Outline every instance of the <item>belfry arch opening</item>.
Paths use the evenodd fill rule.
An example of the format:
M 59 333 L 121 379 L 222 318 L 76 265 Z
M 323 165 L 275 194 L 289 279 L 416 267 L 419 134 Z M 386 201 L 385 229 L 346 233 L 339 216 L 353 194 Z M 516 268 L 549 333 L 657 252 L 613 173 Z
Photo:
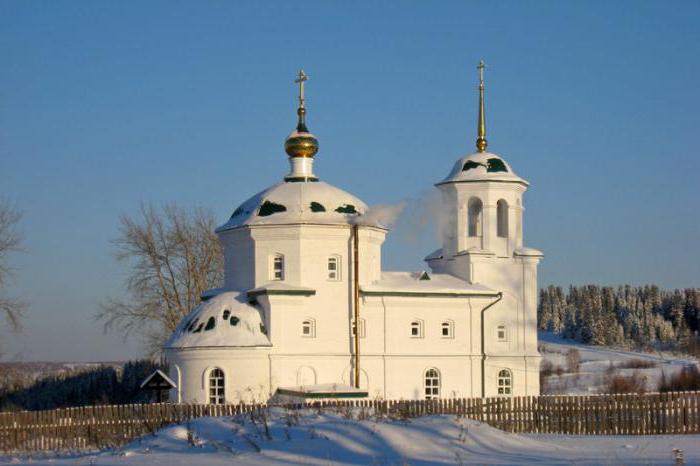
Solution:
M 479 198 L 473 197 L 468 201 L 468 237 L 483 237 L 483 203 Z
M 500 199 L 497 203 L 497 237 L 508 238 L 508 231 L 509 227 L 508 222 L 508 203 L 504 199 Z

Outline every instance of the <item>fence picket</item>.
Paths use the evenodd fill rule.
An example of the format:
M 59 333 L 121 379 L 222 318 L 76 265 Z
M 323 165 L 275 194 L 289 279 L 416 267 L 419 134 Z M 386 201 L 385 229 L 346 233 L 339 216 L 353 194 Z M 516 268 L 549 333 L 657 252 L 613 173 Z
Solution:
M 356 407 L 375 415 L 399 414 L 403 417 L 416 417 L 428 414 L 447 414 L 464 416 L 510 432 L 556 433 L 586 435 L 700 434 L 700 391 L 681 393 L 567 396 L 538 396 L 413 400 L 362 400 L 319 402 L 290 406 L 291 410 L 306 406 L 313 409 Z M 237 404 L 215 405 L 158 403 L 149 405 L 142 404 L 67 408 L 44 411 L 0 413 L 0 452 L 26 452 L 74 450 L 120 446 L 134 438 L 172 423 L 177 423 L 204 416 L 229 416 L 249 413 L 268 408 L 265 404 Z

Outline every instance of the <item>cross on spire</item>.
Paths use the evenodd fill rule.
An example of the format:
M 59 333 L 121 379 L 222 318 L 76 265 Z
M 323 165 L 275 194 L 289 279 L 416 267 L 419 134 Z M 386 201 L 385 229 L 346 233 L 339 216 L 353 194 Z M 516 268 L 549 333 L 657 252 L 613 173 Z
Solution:
M 480 83 L 479 84 L 479 105 L 478 124 L 476 145 L 478 152 L 485 152 L 486 148 L 488 144 L 486 138 L 485 114 L 484 95 L 484 72 L 485 64 L 483 59 L 481 59 L 478 66 Z
M 480 86 L 483 86 L 484 80 L 484 75 L 485 63 L 483 59 L 481 59 L 477 68 L 479 70 L 480 82 Z
M 300 108 L 304 108 L 304 82 L 310 78 L 305 73 L 303 69 L 300 69 L 297 78 L 294 82 L 299 84 L 299 102 Z

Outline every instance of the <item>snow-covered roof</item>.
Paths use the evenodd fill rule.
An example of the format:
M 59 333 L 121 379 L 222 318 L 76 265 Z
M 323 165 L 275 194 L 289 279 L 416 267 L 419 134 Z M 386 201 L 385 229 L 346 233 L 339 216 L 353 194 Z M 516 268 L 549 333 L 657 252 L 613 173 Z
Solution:
M 381 279 L 370 284 L 361 286 L 361 292 L 366 295 L 376 294 L 387 295 L 405 295 L 450 296 L 486 295 L 497 296 L 499 292 L 480 284 L 472 284 L 448 274 L 439 274 L 422 271 L 418 272 L 382 272 Z
M 520 247 L 516 249 L 515 248 L 514 254 L 517 256 L 523 256 L 540 257 L 544 256 L 543 252 L 539 250 L 533 248 L 525 247 Z
M 163 372 L 159 369 L 157 369 L 147 377 L 140 385 L 140 389 L 144 389 L 154 378 L 161 378 L 165 383 L 170 385 L 171 388 L 177 388 L 177 384 Z
M 332 383 L 326 383 L 324 384 L 318 384 L 289 387 L 278 387 L 277 394 L 301 398 L 348 398 L 367 397 L 368 391 L 348 385 Z
M 503 182 L 513 182 L 528 185 L 526 181 L 513 172 L 509 164 L 502 158 L 495 154 L 487 152 L 477 152 L 461 158 L 456 162 L 448 176 L 437 185 L 452 182 L 500 181 Z
M 297 295 L 310 296 L 316 294 L 316 290 L 312 288 L 294 285 L 281 281 L 273 281 L 259 287 L 254 288 L 247 291 L 247 295 L 250 297 L 266 294 L 280 294 Z
M 256 307 L 248 303 L 244 292 L 228 291 L 219 294 L 200 304 L 186 317 L 182 321 L 163 347 L 179 349 L 195 347 L 244 347 L 271 346 L 260 312 Z
M 356 197 L 342 190 L 322 181 L 307 181 L 303 182 L 281 182 L 253 196 L 238 207 L 228 221 L 217 229 L 217 233 L 223 231 L 247 225 L 265 225 L 307 223 L 322 224 L 346 224 L 353 223 L 361 215 L 367 212 L 367 205 Z

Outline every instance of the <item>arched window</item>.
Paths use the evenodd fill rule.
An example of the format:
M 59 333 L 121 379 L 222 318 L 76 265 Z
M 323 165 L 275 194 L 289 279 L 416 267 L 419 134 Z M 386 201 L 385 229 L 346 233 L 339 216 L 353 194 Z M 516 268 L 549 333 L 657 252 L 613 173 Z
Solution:
M 502 199 L 497 202 L 497 237 L 508 237 L 508 203 Z
M 302 323 L 302 336 L 305 337 L 311 338 L 315 337 L 315 321 L 316 320 L 308 318 L 310 319 L 305 319 Z
M 423 322 L 420 320 L 415 320 L 411 322 L 410 335 L 413 338 L 422 338 L 423 336 Z
M 499 395 L 512 395 L 512 374 L 510 370 L 506 369 L 501 369 L 498 374 L 498 385 L 497 387 Z
M 312 367 L 308 366 L 303 366 L 298 369 L 297 374 L 297 386 L 307 386 L 316 384 L 316 371 Z
M 327 267 L 327 276 L 328 280 L 336 281 L 340 280 L 340 258 L 337 256 L 332 256 L 328 258 Z
M 483 205 L 482 201 L 478 198 L 470 198 L 468 205 L 468 237 L 483 237 L 482 228 L 482 217 Z
M 500 341 L 507 341 L 507 330 L 505 326 L 506 325 L 499 325 L 497 328 L 497 340 Z
M 452 320 L 448 320 L 441 323 L 441 337 L 444 338 L 454 338 L 454 323 Z
M 271 280 L 284 280 L 284 272 L 285 274 L 284 267 L 285 269 L 284 255 L 280 254 L 276 254 L 272 257 L 271 268 Z
M 209 376 L 209 404 L 224 404 L 225 400 L 225 384 L 224 373 L 222 369 L 218 368 L 215 368 L 210 371 Z
M 425 373 L 424 381 L 424 385 L 425 399 L 438 399 L 440 396 L 440 375 L 437 369 L 433 368 L 429 368 Z
M 359 327 L 359 338 L 365 338 L 365 320 L 364 318 L 360 318 L 359 320 L 359 324 L 360 325 L 356 327 L 354 319 L 352 322 L 352 333 L 353 337 L 355 336 L 357 331 L 358 331 L 358 327 Z

